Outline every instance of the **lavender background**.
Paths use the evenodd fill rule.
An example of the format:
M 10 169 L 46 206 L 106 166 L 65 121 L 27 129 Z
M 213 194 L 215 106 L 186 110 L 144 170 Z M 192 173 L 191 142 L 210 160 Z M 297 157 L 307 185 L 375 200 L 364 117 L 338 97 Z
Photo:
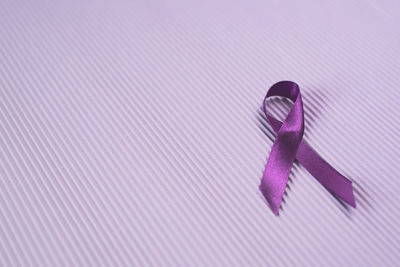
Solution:
M 0 0 L 0 266 L 221 266 L 396 266 L 400 259 L 399 207 L 400 193 L 400 117 L 400 62 L 399 1 L 355 0 L 325 1 L 155 1 L 39 1 Z M 357 209 L 350 209 L 338 202 L 299 165 L 294 166 L 282 211 L 278 218 L 273 215 L 257 189 L 273 138 L 259 113 L 260 104 L 269 86 L 282 79 L 294 80 L 301 85 L 306 119 L 306 139 L 330 164 L 355 181 Z M 289 106 L 271 103 L 275 114 L 282 119 Z

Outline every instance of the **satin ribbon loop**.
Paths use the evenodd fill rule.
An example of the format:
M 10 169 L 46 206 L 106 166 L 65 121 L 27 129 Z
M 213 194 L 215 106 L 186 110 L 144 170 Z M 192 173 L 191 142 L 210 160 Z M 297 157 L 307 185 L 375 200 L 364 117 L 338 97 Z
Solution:
M 273 85 L 268 91 L 263 102 L 263 110 L 269 123 L 275 132 L 276 137 L 269 156 L 260 185 L 260 189 L 270 206 L 273 212 L 278 215 L 282 199 L 294 160 L 297 159 L 326 189 L 355 208 L 355 202 L 352 185 L 351 181 L 343 176 L 327 163 L 303 140 L 304 126 L 304 114 L 302 100 L 299 86 L 295 83 L 290 81 L 282 81 Z M 283 123 L 276 119 L 267 112 L 266 107 L 267 97 L 278 96 L 289 98 L 293 101 L 293 105 L 286 118 Z

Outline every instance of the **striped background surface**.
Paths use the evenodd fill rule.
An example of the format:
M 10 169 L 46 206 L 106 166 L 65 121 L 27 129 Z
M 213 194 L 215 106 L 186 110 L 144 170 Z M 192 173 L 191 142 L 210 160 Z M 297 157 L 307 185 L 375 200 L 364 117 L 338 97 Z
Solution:
M 0 266 L 365 266 L 396 266 L 400 260 L 400 141 L 400 59 L 399 2 L 370 0 L 307 1 L 198 1 L 38 1 L 0 0 Z M 334 198 L 300 164 L 293 167 L 280 216 L 275 218 L 257 189 L 274 138 L 260 111 L 261 102 L 269 86 L 280 80 L 295 80 L 302 89 L 306 121 L 305 138 L 319 154 L 341 172 L 354 181 L 357 210 L 347 207 Z M 290 107 L 289 103 L 271 101 L 273 113 L 282 119 Z

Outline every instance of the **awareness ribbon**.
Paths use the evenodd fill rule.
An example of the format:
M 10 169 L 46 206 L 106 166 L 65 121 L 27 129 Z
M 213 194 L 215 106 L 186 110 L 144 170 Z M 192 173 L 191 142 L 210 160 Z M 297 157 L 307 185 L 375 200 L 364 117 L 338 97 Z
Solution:
M 282 81 L 273 85 L 268 91 L 263 102 L 263 110 L 269 123 L 272 127 L 276 135 L 276 137 L 269 156 L 260 185 L 260 190 L 266 199 L 275 215 L 278 215 L 279 209 L 293 163 L 296 158 L 307 170 L 311 174 L 329 191 L 350 205 L 356 207 L 353 191 L 352 182 L 337 171 L 325 161 L 302 139 L 304 131 L 304 116 L 302 100 L 299 86 L 295 82 L 287 81 Z M 266 112 L 266 103 L 267 97 L 279 96 L 291 99 L 294 103 L 284 122 L 279 121 Z

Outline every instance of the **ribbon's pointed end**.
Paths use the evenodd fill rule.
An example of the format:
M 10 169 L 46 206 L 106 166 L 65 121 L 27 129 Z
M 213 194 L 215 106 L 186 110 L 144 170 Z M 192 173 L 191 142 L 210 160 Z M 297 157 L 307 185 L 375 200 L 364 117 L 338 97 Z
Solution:
M 354 191 L 353 186 L 351 181 L 346 179 L 347 180 L 345 186 L 341 187 L 341 190 L 339 191 L 337 190 L 334 194 L 338 197 L 340 198 L 349 205 L 353 207 L 354 208 L 356 208 L 356 203 L 354 195 Z
M 281 204 L 282 198 L 283 197 L 278 197 L 272 196 L 263 190 L 262 184 L 261 186 L 260 184 L 259 188 L 262 193 L 264 197 L 267 201 L 273 213 L 277 216 L 279 216 L 279 209 Z
M 356 204 L 354 194 L 354 190 L 353 185 L 351 181 L 350 182 L 348 187 L 347 185 L 347 190 L 344 190 L 344 196 L 341 198 L 347 203 L 354 208 L 356 208 Z
M 279 216 L 279 209 L 281 204 L 282 198 L 283 197 L 272 197 L 274 196 L 270 197 L 267 200 L 271 209 L 276 216 Z
M 354 208 L 356 208 L 356 204 L 355 200 L 351 203 L 349 204 Z
M 354 195 L 354 191 L 352 190 L 351 189 L 351 194 L 348 201 L 348 204 L 354 208 L 356 208 L 356 204 Z
M 273 213 L 277 216 L 279 216 L 279 209 L 280 205 L 278 206 L 274 206 L 270 204 L 270 207 Z

